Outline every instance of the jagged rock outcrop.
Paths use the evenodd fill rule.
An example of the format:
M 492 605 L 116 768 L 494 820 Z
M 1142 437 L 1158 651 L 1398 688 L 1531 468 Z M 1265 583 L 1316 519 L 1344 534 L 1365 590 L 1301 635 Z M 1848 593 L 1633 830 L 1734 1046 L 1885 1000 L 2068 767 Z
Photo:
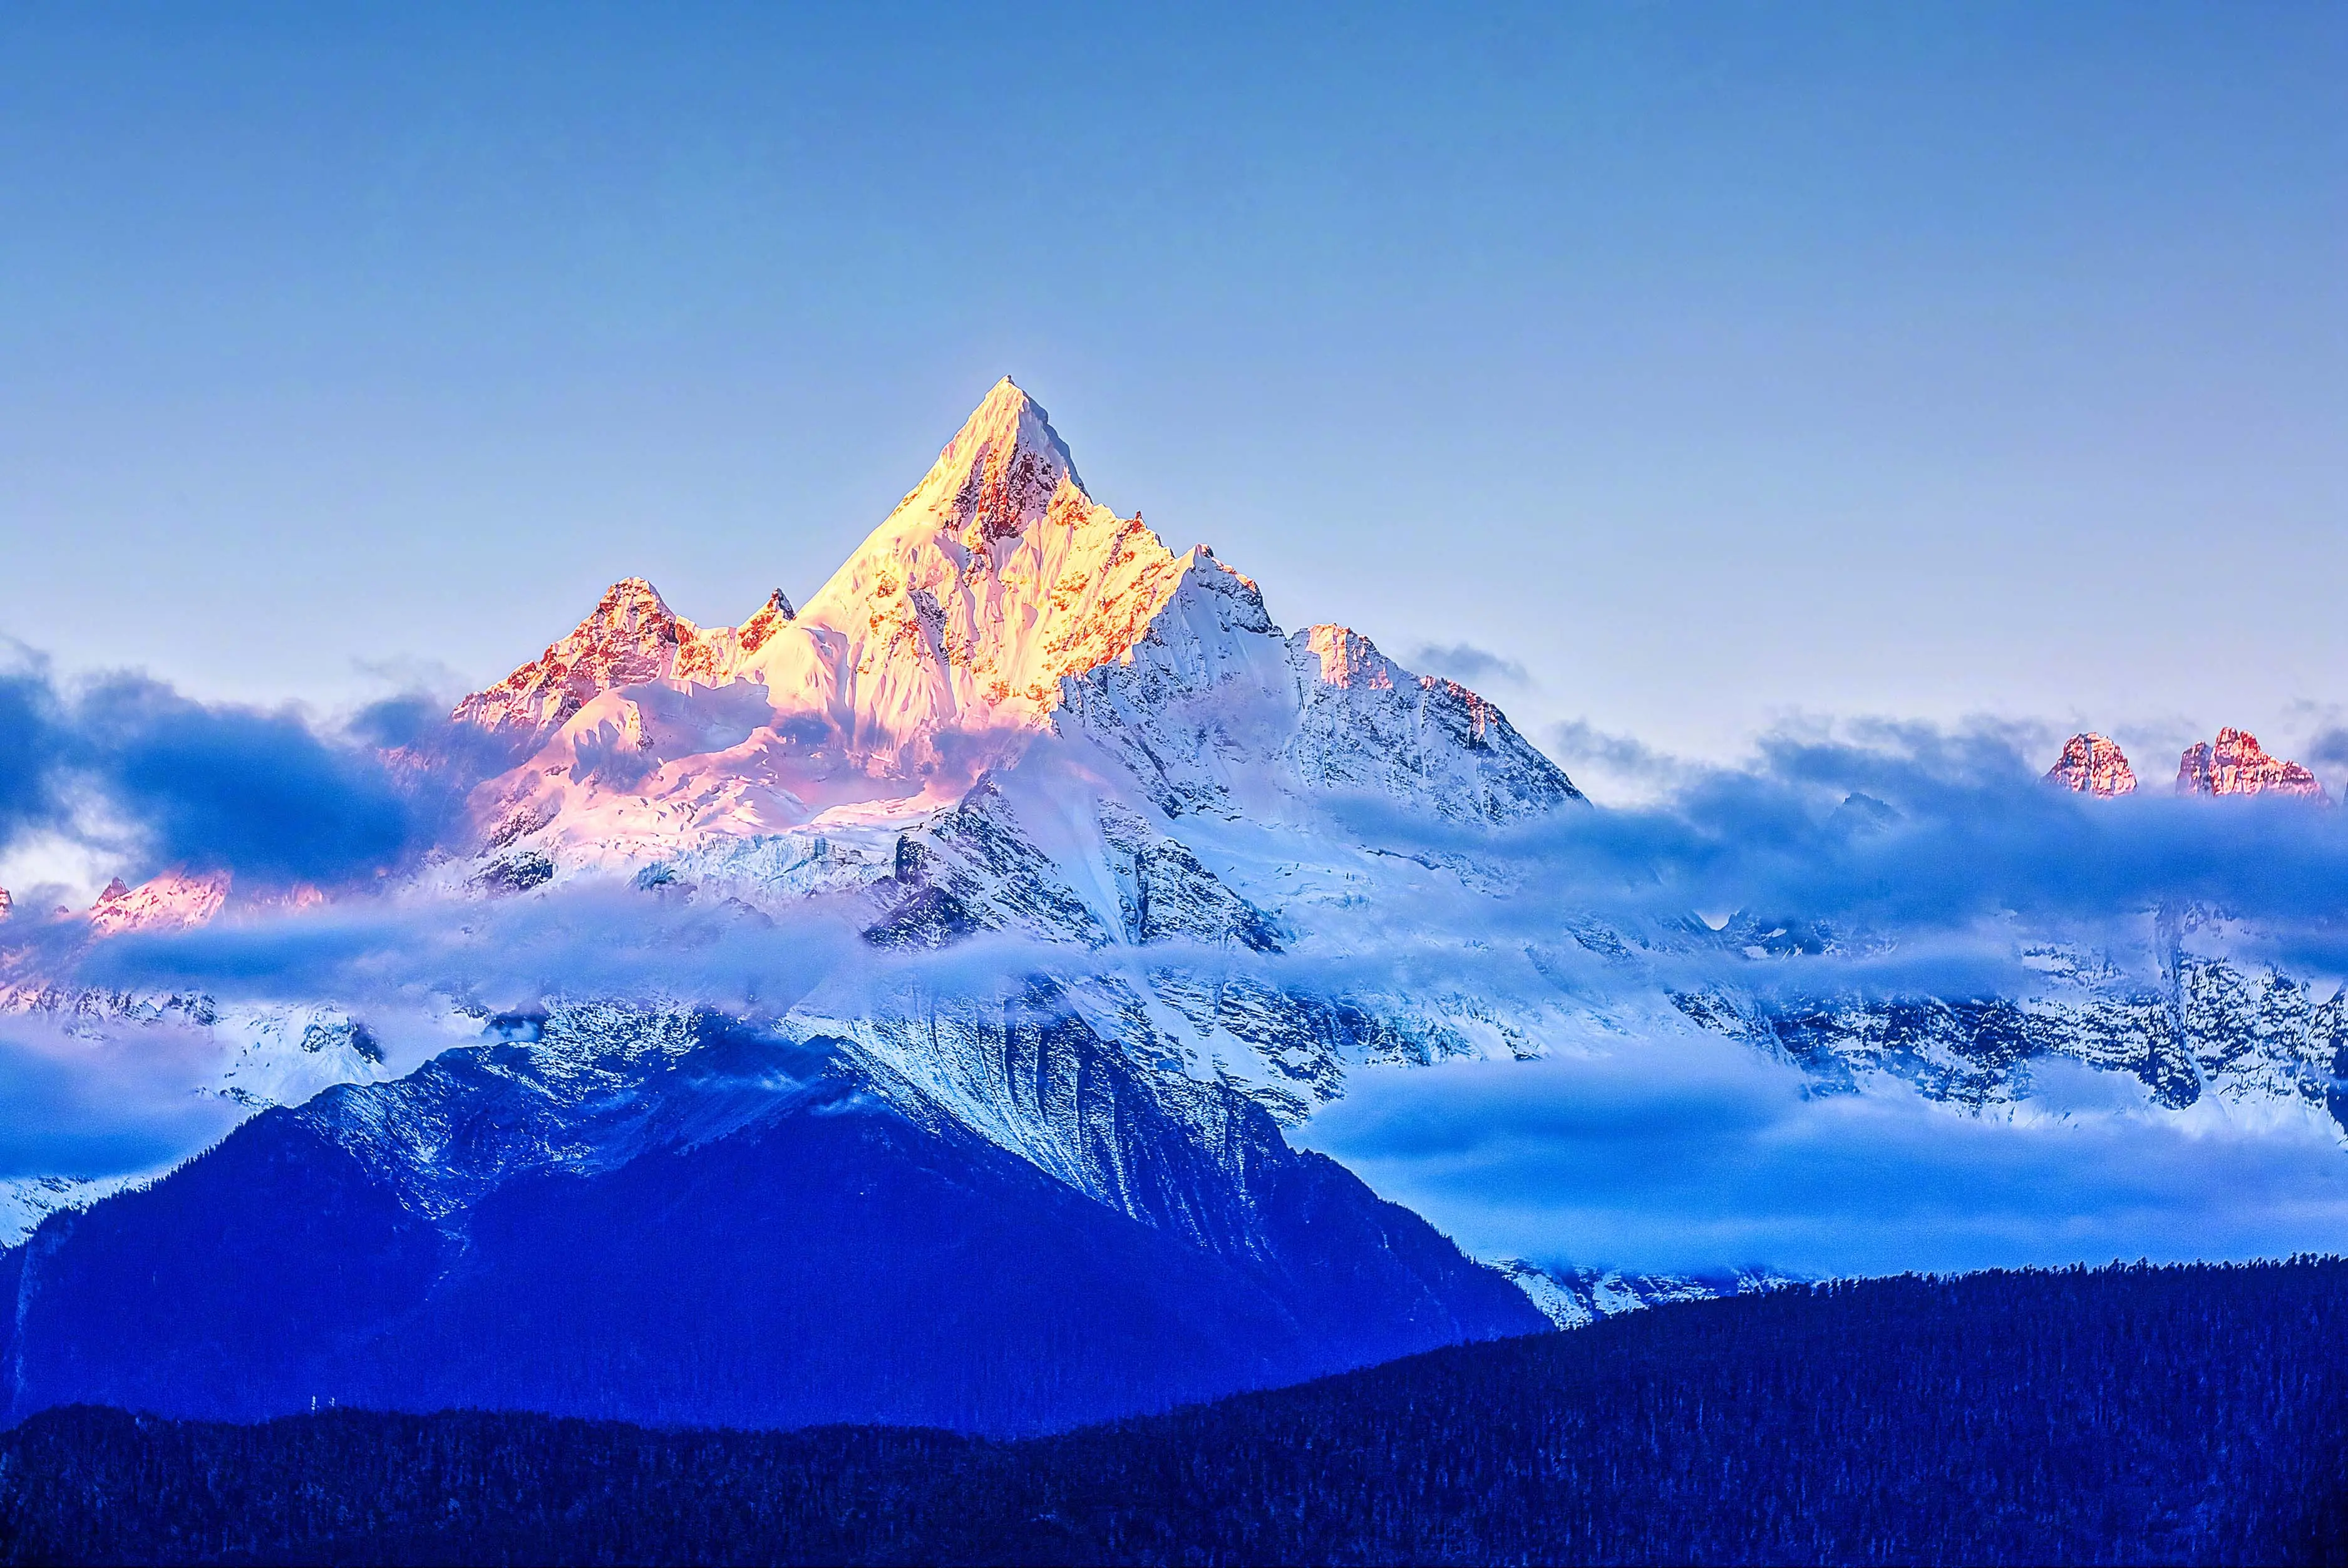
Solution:
M 2137 786 L 2137 777 L 2119 746 L 2100 734 L 2086 732 L 2070 738 L 2060 758 L 2044 777 L 2046 782 L 2106 799 L 2133 793 Z
M 2197 743 L 2181 756 L 2175 791 L 2184 796 L 2211 796 L 2277 794 L 2329 801 L 2328 792 L 2313 773 L 2301 764 L 2270 756 L 2252 734 L 2228 727 L 2219 730 L 2214 743 Z

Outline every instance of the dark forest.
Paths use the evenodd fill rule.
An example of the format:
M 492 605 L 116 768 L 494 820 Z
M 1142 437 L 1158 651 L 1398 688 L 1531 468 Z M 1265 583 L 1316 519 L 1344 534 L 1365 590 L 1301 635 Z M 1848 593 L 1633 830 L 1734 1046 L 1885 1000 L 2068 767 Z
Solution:
M 672 1430 L 479 1411 L 417 1415 L 338 1410 L 252 1425 L 167 1421 L 87 1407 L 44 1411 L 0 1439 L 0 1538 L 8 1562 L 913 1562 L 1140 1563 L 1642 1562 L 2334 1562 L 2348 1554 L 2339 1506 L 2348 1488 L 2348 1261 L 2301 1260 L 2248 1266 L 2125 1267 L 1838 1283 L 1643 1311 L 1579 1330 L 1447 1349 L 1287 1388 L 1018 1442 L 916 1429 L 838 1427 L 784 1432 Z

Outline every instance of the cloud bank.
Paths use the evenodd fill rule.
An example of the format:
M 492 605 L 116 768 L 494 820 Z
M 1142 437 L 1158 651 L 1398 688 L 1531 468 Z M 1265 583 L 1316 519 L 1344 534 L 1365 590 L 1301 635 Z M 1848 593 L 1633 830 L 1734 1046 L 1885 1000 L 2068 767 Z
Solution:
M 2127 1079 L 2060 1062 L 2040 1064 L 2042 1098 L 2010 1116 L 1963 1117 L 1893 1082 L 1854 1094 L 1821 1094 L 1799 1071 L 1723 1038 L 1627 1043 L 1605 1056 L 1560 1056 L 1527 1063 L 1463 1062 L 1357 1072 L 1345 1095 L 1296 1136 L 1351 1167 L 1384 1196 L 1416 1210 L 1475 1253 L 1664 1272 L 1759 1264 L 1821 1275 L 2138 1259 L 2247 1258 L 2307 1251 L 2348 1252 L 2348 1161 L 2336 1127 L 2319 1115 L 2243 1119 L 2209 1099 L 2185 1114 L 2152 1111 Z
M 2044 979 L 2015 960 L 2028 933 L 2141 944 L 2152 911 L 2191 903 L 2239 918 L 2248 947 L 2303 976 L 2348 975 L 2348 813 L 2286 800 L 2090 799 L 2041 785 L 2043 734 L 1990 723 L 1957 729 L 1882 722 L 1793 727 L 1765 738 L 1744 767 L 1694 767 L 1619 743 L 1665 790 L 1646 805 L 1576 811 L 1498 833 L 1398 816 L 1373 800 L 1332 809 L 1389 863 L 1422 866 L 1367 903 L 1292 913 L 1340 934 L 1278 954 L 1167 947 L 1102 954 L 994 936 L 928 955 L 878 953 L 856 935 L 870 909 L 817 899 L 777 912 L 585 882 L 488 903 L 350 898 L 319 910 L 33 954 L 59 932 L 31 922 L 0 940 L 109 991 L 196 990 L 231 1000 L 316 999 L 414 1013 L 438 997 L 494 1011 L 526 1010 L 555 996 L 653 996 L 768 1018 L 820 992 L 828 1007 L 908 985 L 971 992 L 1021 977 L 1193 961 L 1277 988 L 1423 998 L 1471 980 L 1510 1002 L 1603 1004 L 1715 980 L 1771 997 L 2018 995 Z M 2209 1096 L 2183 1115 L 2152 1109 L 2134 1078 L 2042 1060 L 2033 1102 L 1972 1118 L 1888 1081 L 1830 1096 L 1794 1068 L 1724 1037 L 1632 1034 L 1597 1048 L 1568 1040 L 1547 1060 L 1362 1070 L 1301 1134 L 1478 1251 L 1659 1270 L 1754 1263 L 1820 1273 L 2348 1248 L 2348 1156 L 2322 1112 L 2245 1119 Z M 434 745 L 438 714 L 421 700 L 385 706 L 334 729 L 287 712 L 204 706 L 129 676 L 65 689 L 41 674 L 0 684 L 0 711 L 34 742 L 0 757 L 0 828 L 85 820 L 94 798 L 146 852 L 264 875 L 359 878 L 427 844 L 446 825 L 381 750 Z M 0 1099 L 48 1132 L 6 1158 L 150 1164 L 154 1150 L 209 1135 L 113 1056 L 68 1072 L 70 1051 L 0 1034 Z M 1735 910 L 1838 933 L 1832 948 L 1763 963 L 1701 940 L 1624 965 L 1573 937 L 1590 918 L 1688 931 Z M 201 1064 L 162 1056 L 162 1078 Z M 129 1084 L 109 1122 L 108 1083 Z
M 153 1026 L 119 1039 L 64 1031 L 41 1015 L 0 1016 L 0 1178 L 55 1175 L 98 1177 L 148 1171 L 191 1154 L 224 1134 L 244 1113 L 218 1098 L 194 1092 L 194 1086 L 220 1067 L 222 1047 L 208 1032 L 166 1025 Z

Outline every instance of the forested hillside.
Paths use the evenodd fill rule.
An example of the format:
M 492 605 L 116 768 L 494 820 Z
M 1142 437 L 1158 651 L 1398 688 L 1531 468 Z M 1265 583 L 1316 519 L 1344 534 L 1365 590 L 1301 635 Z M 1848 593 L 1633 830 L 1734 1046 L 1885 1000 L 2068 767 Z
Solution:
M 0 1441 L 0 1499 L 8 1559 L 22 1562 L 824 1561 L 1215 1562 L 2264 1562 L 2339 1560 L 2348 1454 L 2348 1261 L 2130 1269 L 1873 1280 L 1661 1307 L 1575 1331 L 1448 1349 L 1288 1389 L 1012 1444 L 905 1429 L 829 1428 L 795 1433 L 687 1432 L 472 1412 L 425 1418 L 336 1411 L 252 1426 L 156 1421 L 89 1408 L 46 1411 Z

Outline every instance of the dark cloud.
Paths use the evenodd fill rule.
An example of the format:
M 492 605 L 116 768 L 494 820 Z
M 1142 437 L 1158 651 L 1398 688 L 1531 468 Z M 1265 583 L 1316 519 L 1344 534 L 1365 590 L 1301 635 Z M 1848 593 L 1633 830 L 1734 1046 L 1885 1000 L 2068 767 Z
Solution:
M 57 703 L 45 663 L 20 650 L 0 672 L 0 848 L 17 833 L 49 821 L 57 813 L 53 764 L 57 749 Z
M 37 660 L 21 656 L 0 676 L 0 850 L 30 834 L 51 833 L 127 855 L 148 870 L 181 864 L 198 871 L 225 870 L 261 884 L 336 883 L 400 867 L 434 840 L 454 810 L 455 793 L 481 759 L 427 746 L 448 729 L 427 723 L 412 699 L 376 704 L 345 732 L 319 727 L 298 709 L 200 703 L 148 676 L 128 672 L 63 683 Z M 396 766 L 380 748 L 396 734 L 411 752 Z
M 1416 671 L 1440 676 L 1468 685 L 1496 678 L 1521 686 L 1529 685 L 1529 672 L 1520 662 L 1463 642 L 1450 645 L 1421 645 L 1413 651 L 1409 662 Z

